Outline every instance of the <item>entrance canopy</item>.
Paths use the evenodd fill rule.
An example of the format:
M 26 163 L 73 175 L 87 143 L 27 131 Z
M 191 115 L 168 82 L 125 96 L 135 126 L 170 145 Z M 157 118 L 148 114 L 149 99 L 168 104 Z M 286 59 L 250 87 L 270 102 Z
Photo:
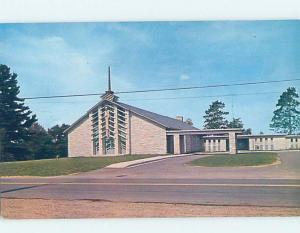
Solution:
M 167 130 L 166 135 L 167 133 L 167 141 L 171 143 L 168 146 L 168 148 L 171 147 L 175 149 L 169 151 L 175 151 L 172 153 L 176 154 L 185 153 L 188 151 L 186 150 L 187 146 L 186 144 L 187 142 L 187 138 L 189 138 L 190 144 L 189 142 L 190 149 L 191 151 L 195 151 L 197 150 L 197 146 L 199 146 L 199 138 L 202 138 L 206 136 L 228 136 L 229 152 L 231 154 L 236 154 L 237 152 L 237 134 L 241 134 L 243 132 L 242 129 L 238 128 L 233 128 L 229 129 L 206 129 L 202 130 L 198 129 L 188 130 Z

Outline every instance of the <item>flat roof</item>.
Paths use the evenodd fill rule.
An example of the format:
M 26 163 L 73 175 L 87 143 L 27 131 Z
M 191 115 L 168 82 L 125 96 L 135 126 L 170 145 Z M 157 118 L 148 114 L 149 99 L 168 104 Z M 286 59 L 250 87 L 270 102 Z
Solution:
M 260 135 L 242 135 L 240 134 L 236 136 L 239 138 L 274 138 L 278 137 L 289 138 L 300 138 L 300 135 L 293 135 L 277 134 L 271 135 L 273 134 L 264 135 L 258 134 Z M 208 138 L 226 138 L 229 136 L 225 135 L 206 135 L 203 137 Z
M 211 135 L 226 134 L 232 132 L 239 134 L 243 132 L 244 131 L 240 128 L 231 128 L 227 129 L 210 129 L 186 130 L 167 130 L 167 135 L 180 134 L 198 135 Z

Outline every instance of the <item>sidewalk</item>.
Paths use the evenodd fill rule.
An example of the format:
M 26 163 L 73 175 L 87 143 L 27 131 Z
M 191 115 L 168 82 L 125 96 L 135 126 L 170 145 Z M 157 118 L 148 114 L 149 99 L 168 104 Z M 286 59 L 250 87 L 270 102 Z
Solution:
M 123 162 L 112 164 L 106 167 L 107 168 L 123 168 L 130 167 L 136 165 L 145 164 L 143 163 L 148 163 L 156 161 L 164 160 L 169 158 L 173 158 L 187 156 L 192 155 L 194 154 L 181 154 L 179 155 L 165 155 L 148 158 L 136 160 Z

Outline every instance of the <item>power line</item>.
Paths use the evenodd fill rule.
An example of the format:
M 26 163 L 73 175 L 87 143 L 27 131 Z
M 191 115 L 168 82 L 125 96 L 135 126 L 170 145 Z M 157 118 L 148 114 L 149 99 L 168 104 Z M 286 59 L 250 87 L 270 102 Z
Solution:
M 239 96 L 256 95 L 273 94 L 282 93 L 278 91 L 274 92 L 276 91 L 272 92 L 264 92 L 246 93 L 236 93 L 232 94 L 214 95 L 208 95 L 194 96 L 176 97 L 168 97 L 154 98 L 150 98 L 132 99 L 125 99 L 126 101 L 139 100 L 164 100 L 181 99 L 192 99 L 203 98 L 220 97 L 228 97 Z
M 103 95 L 103 93 L 91 93 L 87 94 L 78 94 L 62 95 L 46 96 L 29 97 L 20 98 L 23 99 L 27 100 L 40 99 L 44 99 L 57 98 L 61 98 L 78 97 L 95 96 Z
M 278 91 L 273 91 L 275 92 L 263 92 L 245 93 L 235 93 L 231 94 L 215 95 L 210 95 L 192 96 L 174 97 L 168 97 L 150 98 L 141 98 L 127 99 L 125 98 L 124 100 L 128 101 L 153 100 L 166 100 L 185 99 L 194 99 L 201 98 L 220 97 L 228 97 L 241 96 L 258 95 L 275 94 L 282 93 Z M 34 104 L 53 103 L 72 103 L 72 104 L 80 102 L 82 103 L 82 102 L 86 103 L 95 102 L 93 101 L 67 101 L 69 102 L 63 101 L 52 101 L 50 102 L 34 102 Z
M 114 92 L 117 94 L 139 93 L 144 92 L 159 92 L 164 91 L 183 90 L 197 89 L 210 88 L 224 87 L 237 86 L 256 85 L 260 84 L 275 83 L 287 82 L 294 81 L 300 81 L 300 79 L 287 79 L 283 80 L 274 80 L 268 81 L 250 82 L 243 83 L 227 84 L 219 84 L 215 85 L 197 86 L 187 87 L 169 88 L 157 89 L 139 90 L 132 91 Z
M 210 88 L 226 87 L 239 86 L 255 85 L 273 83 L 278 83 L 296 81 L 300 81 L 300 77 L 299 79 L 295 79 L 275 80 L 268 81 L 248 82 L 244 83 L 224 84 L 209 85 L 201 86 L 182 87 L 172 88 L 152 89 L 138 90 L 130 91 L 126 91 L 114 92 L 117 94 L 125 94 L 136 93 L 157 92 L 183 90 L 199 89 Z M 61 95 L 47 96 L 27 97 L 21 98 L 24 99 L 30 100 L 39 99 L 62 98 L 79 97 L 94 96 L 98 96 L 104 94 L 102 93 L 90 93 L 88 94 L 79 94 Z

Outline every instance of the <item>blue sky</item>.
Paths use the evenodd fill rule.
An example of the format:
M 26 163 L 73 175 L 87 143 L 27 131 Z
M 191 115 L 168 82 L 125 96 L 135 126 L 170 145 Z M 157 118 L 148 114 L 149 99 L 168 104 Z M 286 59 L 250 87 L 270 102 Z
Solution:
M 113 91 L 126 91 L 140 89 L 178 87 L 217 84 L 229 84 L 239 82 L 291 79 L 300 77 L 300 21 L 203 21 L 201 22 L 153 22 L 131 23 L 64 23 L 42 24 L 0 24 L 0 62 L 11 67 L 12 71 L 17 73 L 22 97 L 52 95 L 91 93 L 105 92 L 107 84 L 107 66 L 111 64 Z M 204 112 L 212 101 L 220 100 L 226 103 L 226 110 L 230 112 L 228 119 L 241 116 L 246 128 L 252 128 L 254 133 L 269 132 L 269 124 L 280 93 L 290 86 L 300 87 L 299 82 L 294 82 L 238 87 L 231 87 L 134 94 L 120 94 L 120 101 L 171 117 L 182 115 L 193 120 L 195 126 L 202 128 Z M 45 127 L 50 127 L 56 124 L 66 123 L 70 124 L 83 114 L 100 99 L 98 96 L 60 99 L 27 100 L 26 104 L 36 113 L 39 121 Z M 155 99 L 170 97 L 199 97 L 197 98 L 167 99 Z M 234 96 L 217 96 L 236 93 L 244 95 Z

